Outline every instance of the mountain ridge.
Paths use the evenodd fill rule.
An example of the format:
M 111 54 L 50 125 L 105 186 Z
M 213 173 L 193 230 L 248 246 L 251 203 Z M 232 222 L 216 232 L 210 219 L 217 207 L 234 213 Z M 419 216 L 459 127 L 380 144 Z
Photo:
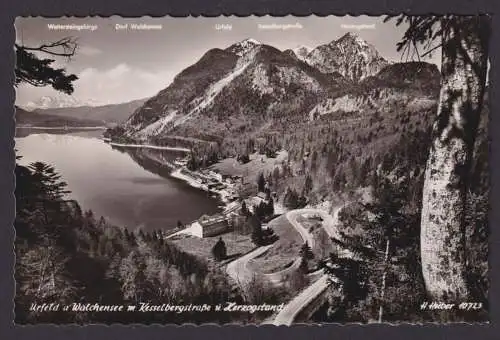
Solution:
M 46 109 L 65 108 L 87 106 L 102 106 L 107 104 L 96 101 L 92 99 L 83 99 L 70 95 L 65 95 L 62 94 L 54 96 L 43 96 L 33 101 L 31 101 L 23 105 L 17 105 L 28 111 L 33 111 L 39 109 Z
M 324 65 L 316 66 L 312 63 L 300 60 L 292 50 L 283 51 L 252 39 L 248 39 L 235 43 L 224 49 L 216 48 L 208 50 L 199 60 L 179 73 L 171 84 L 138 108 L 123 125 L 124 135 L 129 138 L 143 140 L 158 140 L 169 135 L 211 140 L 221 136 L 222 125 L 227 125 L 227 131 L 222 131 L 222 135 L 231 134 L 235 124 L 240 129 L 248 131 L 250 122 L 257 127 L 264 124 L 264 120 L 281 115 L 285 112 L 299 120 L 305 117 L 320 102 L 319 97 L 332 98 L 365 91 L 369 88 L 385 86 L 394 87 L 405 86 L 404 79 L 400 79 L 401 74 L 405 75 L 404 69 L 409 67 L 413 64 L 389 64 L 372 46 L 354 34 L 349 33 L 337 39 L 311 50 L 307 56 L 315 55 L 318 51 L 331 49 L 333 54 L 327 61 L 338 56 L 342 48 L 345 55 L 342 60 L 357 54 L 357 59 L 362 60 L 357 68 L 355 62 L 350 63 L 350 69 L 340 69 L 337 64 L 325 71 Z M 195 129 L 202 123 L 208 127 L 202 132 Z M 431 71 L 435 79 L 437 68 Z M 382 75 L 386 78 L 376 77 L 377 73 Z M 225 118 L 230 118 L 231 122 L 225 122 Z M 229 102 L 224 97 L 233 98 Z
M 231 104 L 224 102 L 224 96 L 246 98 L 244 102 L 239 102 L 240 113 L 250 111 L 249 115 L 254 115 L 270 116 L 279 113 L 271 107 L 273 102 L 294 101 L 290 94 L 297 93 L 312 100 L 311 96 L 316 96 L 344 85 L 349 82 L 339 74 L 327 75 L 313 67 L 269 45 L 245 41 L 241 44 L 234 44 L 225 50 L 211 49 L 202 56 L 199 61 L 184 70 L 176 76 L 172 84 L 146 103 L 133 114 L 124 126 L 128 136 L 144 139 L 174 130 L 194 117 L 204 116 L 205 120 L 211 117 L 221 121 L 223 111 L 236 113 Z M 269 111 L 265 114 L 262 110 Z
M 105 125 L 105 122 L 98 120 L 94 120 L 82 118 L 64 116 L 47 114 L 41 114 L 35 111 L 28 111 L 15 105 L 15 118 L 17 127 L 21 126 L 30 127 L 28 126 L 45 127 L 100 127 Z
M 128 120 L 117 128 L 108 130 L 106 136 L 125 142 L 143 143 L 191 148 L 200 159 L 216 160 L 254 152 L 258 150 L 268 150 L 270 154 L 283 149 L 288 150 L 298 164 L 302 158 L 298 152 L 314 145 L 326 150 L 330 149 L 327 144 L 323 145 L 323 140 L 331 140 L 323 131 L 338 131 L 345 128 L 347 134 L 359 129 L 358 141 L 369 141 L 375 148 L 390 147 L 406 132 L 427 128 L 436 105 L 439 92 L 440 73 L 436 65 L 423 62 L 415 62 L 387 64 L 376 73 L 355 81 L 337 71 L 327 73 L 301 60 L 288 50 L 282 51 L 272 46 L 260 43 L 243 43 L 247 48 L 243 49 L 234 44 L 225 49 L 210 49 L 197 62 L 180 72 L 171 84 L 135 111 Z M 335 47 L 337 42 L 356 41 L 355 35 L 332 41 Z M 304 139 L 317 138 L 318 142 L 303 144 Z M 300 136 L 308 131 L 314 132 L 316 137 Z M 337 177 L 342 176 L 344 170 L 338 170 Z M 357 148 L 354 152 L 365 152 Z
M 120 124 L 127 120 L 132 113 L 138 108 L 142 106 L 147 99 L 140 99 L 118 104 L 112 104 L 93 106 L 60 107 L 56 108 L 36 109 L 30 112 L 37 113 L 43 115 L 50 115 L 76 119 L 83 119 L 103 122 L 107 124 Z

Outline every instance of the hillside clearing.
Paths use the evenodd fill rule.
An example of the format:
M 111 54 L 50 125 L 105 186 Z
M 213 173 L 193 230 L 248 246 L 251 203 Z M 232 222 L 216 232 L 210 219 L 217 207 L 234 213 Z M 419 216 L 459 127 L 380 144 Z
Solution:
M 224 159 L 210 167 L 212 169 L 224 175 L 237 176 L 241 176 L 249 180 L 256 179 L 260 173 L 268 173 L 274 170 L 275 167 L 281 165 L 288 157 L 288 153 L 285 151 L 279 151 L 275 158 L 268 158 L 267 156 L 256 153 L 249 155 L 250 162 L 243 164 L 237 161 L 237 159 L 233 157 Z
M 226 245 L 228 257 L 234 257 L 238 254 L 240 256 L 255 248 L 255 246 L 248 235 L 241 235 L 234 232 L 230 232 L 222 235 L 211 237 L 201 238 L 190 235 L 180 235 L 172 237 L 169 241 L 177 245 L 180 249 L 197 257 L 206 260 L 210 263 L 214 263 L 214 260 L 211 251 L 213 247 L 221 236 Z
M 303 244 L 303 241 L 300 235 L 288 220 L 285 214 L 269 222 L 268 227 L 273 229 L 275 233 L 279 238 L 267 252 L 249 262 L 250 267 L 255 270 L 265 273 L 272 273 L 284 269 L 293 263 L 293 262 L 299 255 L 300 248 Z

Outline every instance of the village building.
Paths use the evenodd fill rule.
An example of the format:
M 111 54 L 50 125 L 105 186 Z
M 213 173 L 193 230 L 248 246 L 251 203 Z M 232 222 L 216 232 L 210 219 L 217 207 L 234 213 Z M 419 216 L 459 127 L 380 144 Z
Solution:
M 221 175 L 222 181 L 225 181 L 232 184 L 239 182 L 241 182 L 243 176 L 239 175 L 231 175 L 226 173 L 222 173 Z
M 228 221 L 227 217 L 221 214 L 211 216 L 205 215 L 200 218 L 195 222 L 193 224 L 191 228 L 192 230 L 192 235 L 202 238 L 216 236 L 226 232 L 230 231 L 230 225 Z

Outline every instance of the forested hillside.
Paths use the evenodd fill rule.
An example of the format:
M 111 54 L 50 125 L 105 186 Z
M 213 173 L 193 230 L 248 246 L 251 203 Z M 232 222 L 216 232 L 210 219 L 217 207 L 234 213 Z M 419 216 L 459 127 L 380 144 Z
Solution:
M 354 252 L 360 261 L 352 261 L 339 258 L 333 253 L 331 262 L 341 264 L 341 270 L 330 269 L 326 270 L 344 281 L 344 294 L 341 302 L 337 296 L 316 313 L 314 320 L 332 322 L 341 321 L 364 322 L 375 321 L 382 309 L 384 321 L 432 322 L 438 320 L 445 322 L 456 321 L 487 321 L 489 308 L 488 239 L 489 233 L 488 218 L 489 176 L 488 163 L 489 143 L 488 132 L 489 110 L 487 104 L 481 115 L 478 138 L 475 143 L 472 169 L 470 173 L 465 217 L 466 221 L 466 261 L 468 270 L 466 279 L 471 292 L 471 299 L 483 306 L 482 311 L 432 311 L 419 309 L 420 304 L 428 299 L 421 272 L 420 245 L 420 227 L 424 171 L 430 146 L 430 132 L 420 132 L 411 138 L 401 139 L 397 145 L 387 150 L 387 155 L 368 181 L 372 191 L 373 200 L 368 203 L 354 203 L 342 212 L 342 238 L 337 244 Z M 489 103 L 487 94 L 484 102 Z

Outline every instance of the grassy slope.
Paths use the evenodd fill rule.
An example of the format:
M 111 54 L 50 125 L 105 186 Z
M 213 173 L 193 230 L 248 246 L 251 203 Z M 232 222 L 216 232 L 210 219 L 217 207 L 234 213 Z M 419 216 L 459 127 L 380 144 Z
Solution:
M 234 157 L 224 159 L 210 167 L 224 175 L 237 175 L 244 176 L 251 181 L 256 179 L 259 173 L 264 172 L 269 172 L 273 170 L 275 166 L 277 166 L 287 159 L 287 153 L 284 151 L 278 153 L 277 158 L 269 158 L 264 155 L 256 154 L 250 154 L 250 162 L 243 164 L 239 163 Z
M 283 215 L 269 222 L 268 226 L 274 230 L 275 234 L 280 237 L 266 253 L 250 262 L 251 267 L 259 271 L 269 273 L 277 271 L 285 268 L 293 262 L 299 254 L 299 250 L 303 243 L 303 241 L 300 235 L 290 223 L 285 215 Z
M 170 239 L 172 243 L 173 243 L 181 249 L 186 252 L 201 258 L 208 260 L 208 264 L 214 264 L 214 260 L 211 251 L 213 247 L 218 240 L 220 236 L 202 238 L 186 235 L 179 235 Z M 255 248 L 255 247 L 248 235 L 242 235 L 232 232 L 221 235 L 222 238 L 226 245 L 228 257 L 234 256 L 240 253 L 240 255 L 245 253 Z

